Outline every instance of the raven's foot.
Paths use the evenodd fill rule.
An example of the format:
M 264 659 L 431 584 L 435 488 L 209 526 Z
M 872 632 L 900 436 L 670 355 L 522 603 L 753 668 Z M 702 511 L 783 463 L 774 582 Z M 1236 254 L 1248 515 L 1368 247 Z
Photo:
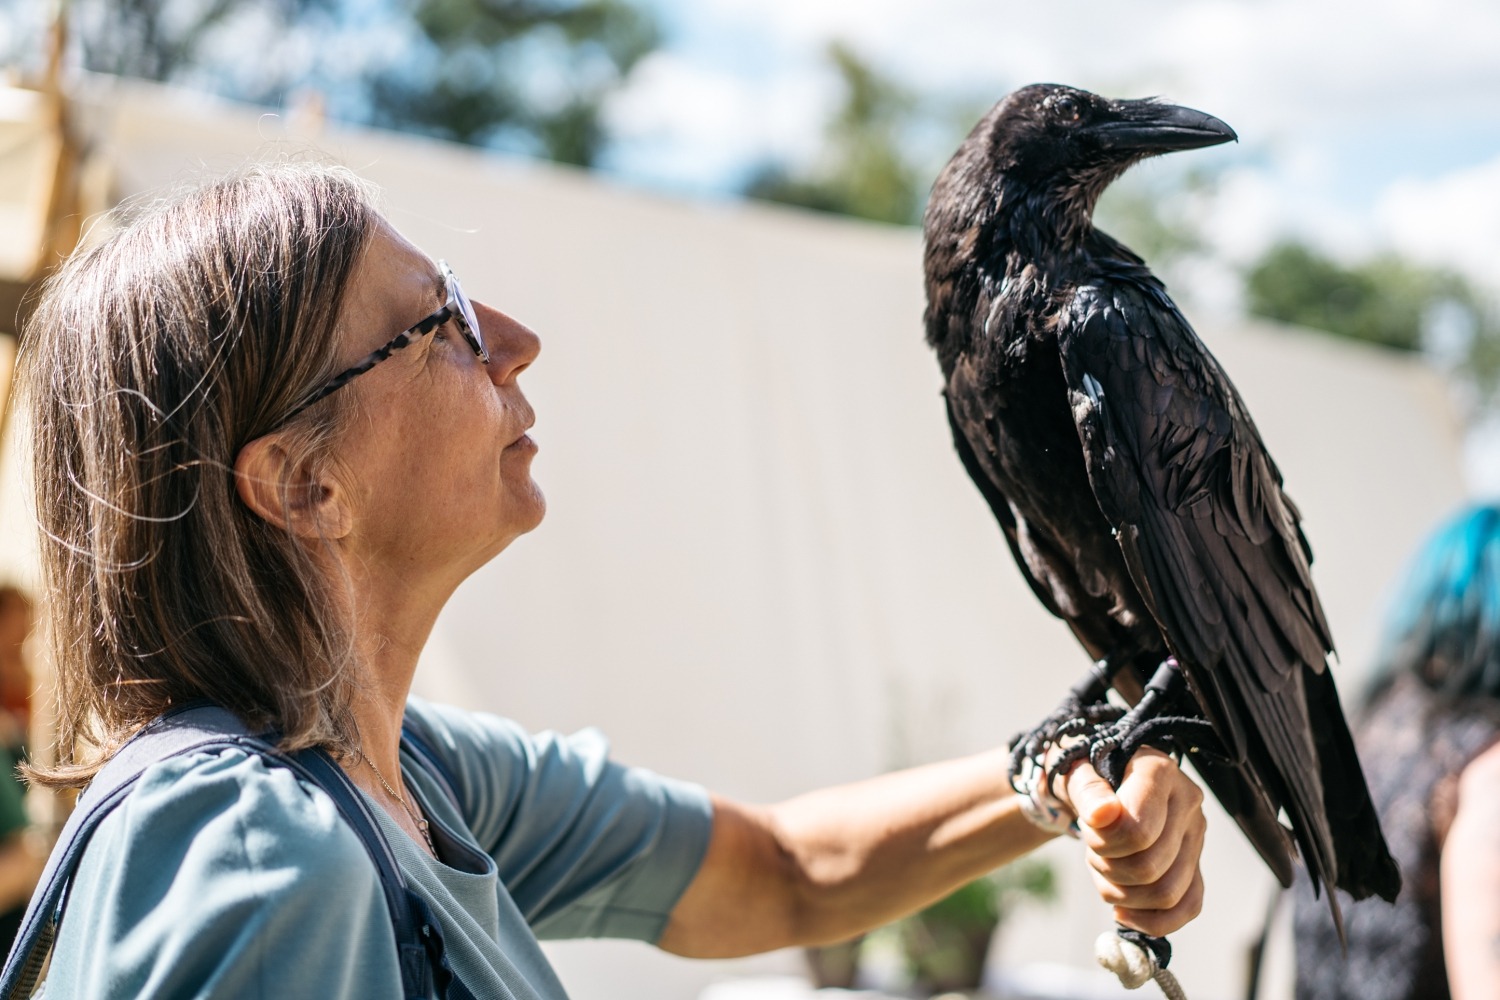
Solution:
M 1074 687 L 1062 704 L 1035 728 L 1018 736 L 1011 745 L 1010 781 L 1013 788 L 1024 798 L 1029 816 L 1042 827 L 1061 832 L 1071 820 L 1059 820 L 1069 812 L 1056 793 L 1056 783 L 1078 763 L 1087 760 L 1112 787 L 1119 788 L 1131 757 L 1145 745 L 1182 756 L 1223 754 L 1223 746 L 1207 721 L 1182 712 L 1188 691 L 1176 658 L 1168 658 L 1157 670 L 1136 706 L 1127 712 L 1104 699 L 1114 672 L 1108 660 L 1098 662 L 1089 678 Z
M 1207 721 L 1192 715 L 1172 714 L 1175 709 L 1180 711 L 1180 699 L 1185 693 L 1185 681 L 1175 658 L 1168 658 L 1157 671 L 1136 706 L 1096 734 L 1087 751 L 1088 759 L 1098 773 L 1114 788 L 1120 788 L 1128 762 L 1139 749 L 1148 746 L 1182 757 L 1204 754 L 1224 754 L 1222 744 Z
M 1099 661 L 1089 678 L 1074 687 L 1062 704 L 1035 728 L 1016 737 L 1011 744 L 1010 783 L 1020 797 L 1028 815 L 1034 823 L 1053 832 L 1077 832 L 1068 806 L 1057 796 L 1056 781 L 1067 774 L 1074 764 L 1089 757 L 1091 748 L 1103 733 L 1110 732 L 1126 712 L 1104 699 L 1113 673 L 1108 661 Z

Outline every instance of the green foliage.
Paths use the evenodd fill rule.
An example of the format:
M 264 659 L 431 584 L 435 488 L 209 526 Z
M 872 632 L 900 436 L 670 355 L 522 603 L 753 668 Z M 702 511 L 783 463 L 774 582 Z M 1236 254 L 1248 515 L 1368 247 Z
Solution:
M 1500 311 L 1475 286 L 1453 271 L 1421 266 L 1388 253 L 1351 266 L 1341 264 L 1300 243 L 1284 241 L 1268 250 L 1246 273 L 1246 306 L 1252 314 L 1398 350 L 1427 353 L 1455 368 L 1476 392 L 1477 401 L 1492 406 L 1500 376 Z
M 884 222 L 910 224 L 919 221 L 925 194 L 921 168 L 907 149 L 907 137 L 917 120 L 920 103 L 916 93 L 882 74 L 843 43 L 832 44 L 827 55 L 840 77 L 844 93 L 842 106 L 828 124 L 821 160 L 810 168 L 798 171 L 783 164 L 765 165 L 744 189 L 750 197 Z
M 1049 902 L 1057 896 L 1053 868 L 1043 860 L 1018 861 L 959 888 L 955 892 L 898 922 L 895 929 L 912 982 L 930 993 L 974 989 L 982 983 L 986 958 L 994 932 L 1019 902 L 1028 898 Z
M 601 119 L 604 102 L 644 57 L 660 45 L 659 27 L 648 13 L 621 0 L 406 0 L 405 12 L 422 31 L 421 45 L 395 66 L 385 67 L 371 75 L 372 118 L 376 124 L 471 144 L 502 146 L 585 167 L 595 162 L 607 138 Z
M 1038 860 L 1021 860 L 1013 863 L 965 885 L 920 911 L 918 915 L 924 919 L 941 921 L 964 927 L 992 926 L 1004 919 L 1016 904 L 1026 899 L 1048 902 L 1056 898 L 1055 872 L 1049 863 Z
M 1409 351 L 1421 349 L 1424 316 L 1435 298 L 1451 293 L 1450 277 L 1413 266 L 1393 257 L 1384 257 L 1353 267 L 1345 267 L 1298 243 L 1286 242 L 1271 248 L 1248 273 L 1246 284 L 1247 304 L 1252 313 L 1284 322 L 1310 327 L 1345 337 Z

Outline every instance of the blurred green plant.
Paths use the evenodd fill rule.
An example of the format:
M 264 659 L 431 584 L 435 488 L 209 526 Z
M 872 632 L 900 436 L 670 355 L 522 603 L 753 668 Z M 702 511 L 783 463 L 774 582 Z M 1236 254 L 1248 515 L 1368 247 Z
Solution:
M 982 983 L 988 950 L 995 932 L 1018 905 L 1027 900 L 1050 902 L 1057 896 L 1055 873 L 1050 863 L 1035 858 L 1015 862 L 970 883 L 897 923 L 896 927 L 908 971 L 915 985 L 929 993 L 977 988 Z
M 865 935 L 861 934 L 849 940 L 826 945 L 812 946 L 803 949 L 810 980 L 815 989 L 837 988 L 842 989 L 853 989 L 858 983 L 860 961 Z
M 1500 382 L 1500 308 L 1475 285 L 1451 270 L 1423 266 L 1389 253 L 1353 265 L 1342 264 L 1299 242 L 1286 240 L 1270 248 L 1245 274 L 1246 310 L 1255 315 L 1401 351 L 1424 353 L 1451 370 L 1471 390 L 1479 407 L 1494 407 Z

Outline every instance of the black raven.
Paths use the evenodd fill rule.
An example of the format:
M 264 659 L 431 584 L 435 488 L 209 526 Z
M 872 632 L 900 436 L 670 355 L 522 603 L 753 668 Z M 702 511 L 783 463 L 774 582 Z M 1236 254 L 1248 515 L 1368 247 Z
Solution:
M 1092 225 L 1093 206 L 1104 189 L 1131 165 L 1148 156 L 1237 139 L 1228 125 L 1207 114 L 1153 100 L 1113 100 L 1061 85 L 1032 85 L 1009 94 L 980 121 L 936 181 L 925 217 L 926 335 L 941 364 L 953 440 L 964 465 L 995 514 L 1016 560 L 1042 604 L 1066 622 L 1099 666 L 1052 721 L 1017 748 L 1018 758 L 1062 732 L 1091 734 L 1084 750 L 1116 785 L 1127 754 L 1144 742 L 1185 752 L 1284 886 L 1292 882 L 1296 846 L 1317 884 L 1392 900 L 1401 877 L 1386 848 L 1327 665 L 1333 642 L 1310 576 L 1311 553 L 1279 474 L 1235 388 L 1139 256 Z M 1097 706 L 1111 683 L 1136 708 L 1122 721 Z

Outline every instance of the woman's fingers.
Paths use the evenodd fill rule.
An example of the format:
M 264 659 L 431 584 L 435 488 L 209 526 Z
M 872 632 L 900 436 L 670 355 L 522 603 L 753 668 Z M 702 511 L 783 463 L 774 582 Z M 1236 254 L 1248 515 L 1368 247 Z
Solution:
M 1117 922 L 1155 937 L 1164 937 L 1179 930 L 1198 916 L 1202 908 L 1204 886 L 1201 873 L 1195 867 L 1194 876 L 1187 893 L 1172 907 L 1165 909 L 1140 909 L 1116 906 L 1114 912 L 1114 917 Z
M 1140 856 L 1122 861 L 1092 857 L 1088 859 L 1101 899 L 1113 905 L 1138 909 L 1172 909 L 1187 895 L 1198 871 L 1198 862 L 1203 840 L 1203 826 L 1195 826 L 1179 844 L 1157 845 L 1161 850 L 1152 850 L 1150 858 Z
M 1203 886 L 1199 865 L 1207 824 L 1202 812 L 1202 792 L 1169 757 L 1157 751 L 1143 750 L 1130 762 L 1119 790 L 1113 790 L 1086 764 L 1075 769 L 1066 782 L 1066 793 L 1080 818 L 1080 837 L 1101 898 L 1115 907 L 1119 922 L 1157 936 L 1175 931 L 1195 917 L 1201 909 Z

